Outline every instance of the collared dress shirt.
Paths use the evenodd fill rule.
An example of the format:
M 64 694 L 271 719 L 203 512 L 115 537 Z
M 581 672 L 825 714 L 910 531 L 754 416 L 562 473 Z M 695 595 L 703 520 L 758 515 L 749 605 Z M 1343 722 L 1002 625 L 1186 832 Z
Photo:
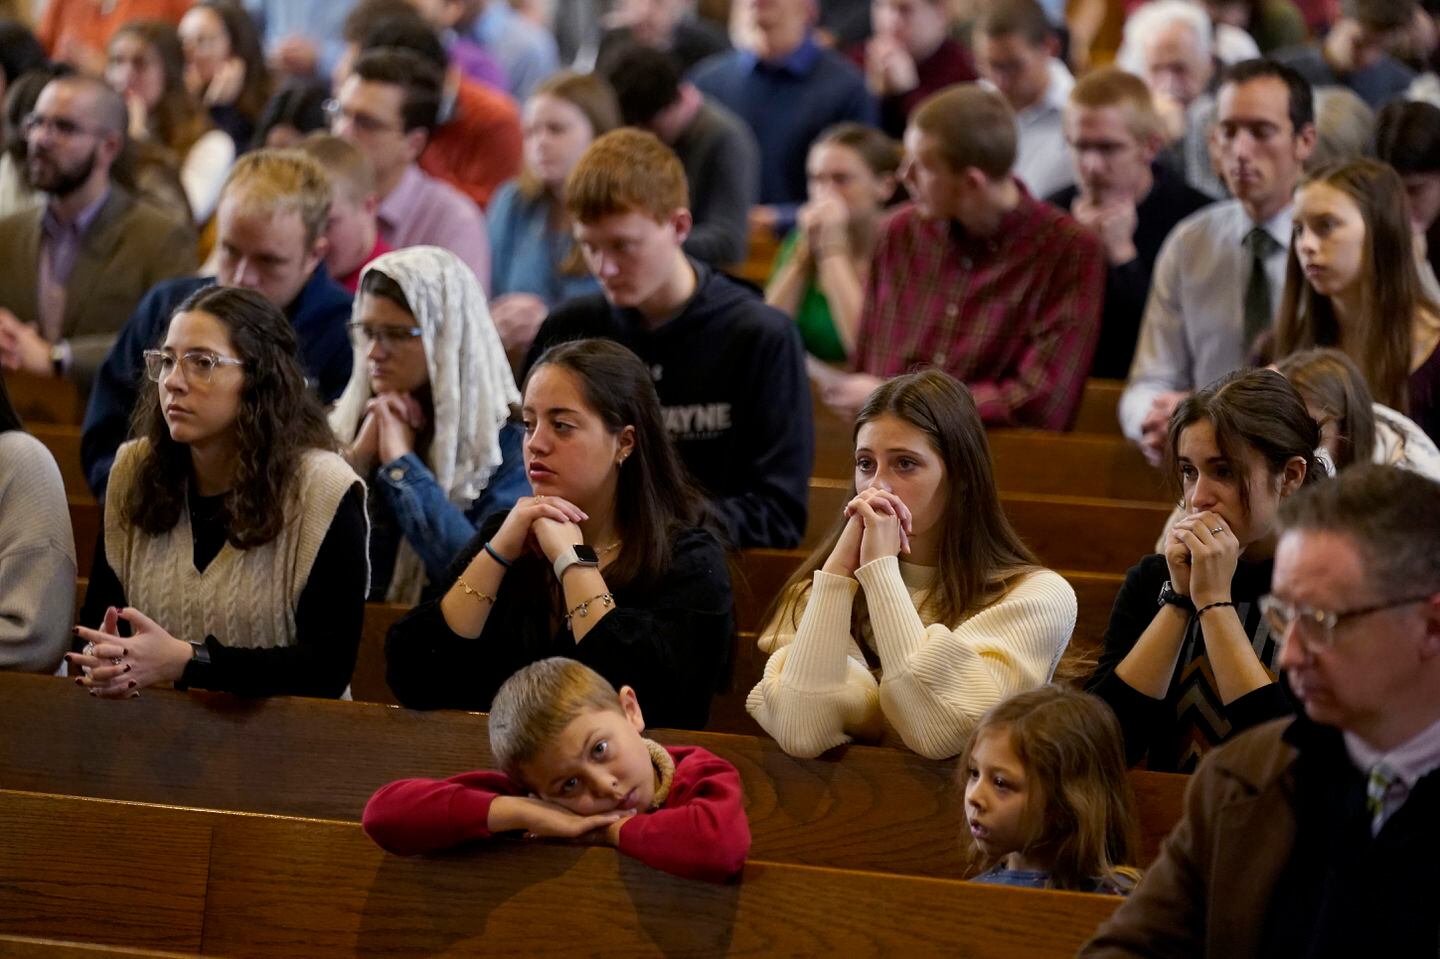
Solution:
M 490 249 L 485 217 L 471 199 L 449 184 L 426 174 L 413 163 L 378 207 L 377 216 L 381 236 L 392 249 L 421 245 L 433 245 L 449 250 L 471 267 L 487 294 L 490 286 Z

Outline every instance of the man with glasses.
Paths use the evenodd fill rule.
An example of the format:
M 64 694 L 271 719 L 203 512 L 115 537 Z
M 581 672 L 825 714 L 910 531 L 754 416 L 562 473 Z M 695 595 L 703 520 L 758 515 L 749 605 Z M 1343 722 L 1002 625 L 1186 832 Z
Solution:
M 422 172 L 417 162 L 437 127 L 443 80 L 439 70 L 413 51 L 382 48 L 362 53 L 339 91 L 337 100 L 327 105 L 334 134 L 358 146 L 370 159 L 381 201 L 377 212 L 381 236 L 392 249 L 428 244 L 449 250 L 468 265 L 488 292 L 490 276 L 490 252 L 484 215 L 471 199 L 447 183 Z
M 1298 493 L 1283 505 L 1271 592 L 1261 605 L 1284 646 L 1278 662 L 1304 712 L 1248 731 L 1206 757 L 1187 792 L 1186 813 L 1137 890 L 1081 953 L 1086 956 L 1435 956 L 1440 953 L 1440 925 L 1434 909 L 1440 898 L 1440 705 L 1440 484 L 1394 466 L 1362 465 Z
M 116 450 L 127 437 L 130 418 L 143 378 L 143 352 L 163 341 L 174 309 L 193 291 L 212 284 L 256 290 L 287 315 L 296 331 L 302 365 L 323 401 L 330 402 L 339 396 L 351 376 L 352 350 L 346 331 L 352 298 L 331 279 L 323 263 L 328 248 L 324 235 L 332 189 L 322 166 L 304 153 L 292 150 L 259 150 L 238 160 L 225 183 L 217 209 L 216 276 L 170 280 L 154 287 L 134 310 L 96 376 L 84 423 L 80 456 L 91 488 L 102 500 Z
M 45 205 L 0 219 L 0 368 L 22 370 L 39 377 L 66 377 L 86 392 L 125 318 L 149 288 L 161 281 L 196 270 L 196 239 L 192 226 L 143 201 L 112 180 L 112 168 L 125 146 L 127 117 L 124 101 L 100 80 L 72 74 L 49 82 L 41 92 L 34 109 L 22 122 L 27 152 L 25 175 L 31 186 L 47 195 Z

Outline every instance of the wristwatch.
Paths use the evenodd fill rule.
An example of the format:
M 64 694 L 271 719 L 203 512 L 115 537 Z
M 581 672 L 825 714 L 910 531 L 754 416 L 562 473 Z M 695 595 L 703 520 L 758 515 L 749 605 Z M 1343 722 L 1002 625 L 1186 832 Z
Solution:
M 66 342 L 62 340 L 52 345 L 50 352 L 50 359 L 52 372 L 55 377 L 63 376 L 69 363 L 70 357 L 70 351 Z
M 199 642 L 189 641 L 192 650 L 191 659 L 187 662 L 181 678 L 173 684 L 176 690 L 184 691 L 189 688 L 191 679 L 204 677 L 195 677 L 192 671 L 198 668 L 207 671 L 212 662 L 210 651 L 205 642 Z
M 580 565 L 598 569 L 599 561 L 598 556 L 592 547 L 584 544 L 569 546 L 554 560 L 553 567 L 557 580 L 562 579 L 564 573 L 571 565 Z
M 1178 607 L 1190 613 L 1195 613 L 1195 606 L 1191 599 L 1175 591 L 1171 582 L 1167 580 L 1163 585 L 1159 594 L 1157 605 L 1162 606 L 1168 604 Z

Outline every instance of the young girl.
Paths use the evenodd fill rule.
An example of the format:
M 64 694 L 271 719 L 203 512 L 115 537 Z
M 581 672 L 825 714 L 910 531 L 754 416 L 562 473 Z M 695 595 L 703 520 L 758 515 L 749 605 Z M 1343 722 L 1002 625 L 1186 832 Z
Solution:
M 842 124 L 826 130 L 811 148 L 807 162 L 809 200 L 799 211 L 797 229 L 782 243 L 766 293 L 766 301 L 795 319 L 808 352 L 822 362 L 842 363 L 854 345 L 878 220 L 896 190 L 901 153 L 898 144 L 879 131 L 856 124 Z
M 519 356 L 527 350 L 548 310 L 564 300 L 598 291 L 598 285 L 579 262 L 570 262 L 573 244 L 565 211 L 564 186 L 571 169 L 594 139 L 620 125 L 619 107 L 608 84 L 597 76 L 561 72 L 541 83 L 525 104 L 522 118 L 524 129 L 524 169 L 518 178 L 499 187 L 487 212 L 493 260 L 491 313 L 507 350 Z
M 437 247 L 419 246 L 386 253 L 365 267 L 350 328 L 355 348 L 352 378 L 329 418 L 353 468 L 370 480 L 373 530 L 371 600 L 415 605 L 426 582 L 440 582 L 450 561 L 463 549 L 484 517 L 530 492 L 521 452 L 522 430 L 508 422 L 520 396 L 473 271 L 453 253 Z
M 1411 224 L 1407 211 L 1404 186 L 1393 168 L 1364 158 L 1317 171 L 1299 188 L 1294 209 L 1295 238 L 1289 261 L 1285 292 L 1276 329 L 1276 357 L 1317 346 L 1336 346 L 1357 362 L 1376 401 L 1409 416 L 1433 439 L 1440 439 L 1440 308 L 1423 293 L 1413 253 Z
M 214 128 L 207 113 L 185 85 L 185 63 L 182 45 L 175 27 L 160 21 L 141 20 L 127 23 L 115 33 L 109 44 L 105 77 L 110 86 L 125 97 L 130 114 L 129 135 L 137 144 L 157 146 L 169 151 L 179 175 L 193 220 L 198 226 L 206 223 L 213 213 L 226 177 L 236 155 L 235 143 L 226 132 Z
M 367 529 L 362 482 L 335 450 L 336 442 L 296 355 L 296 335 L 290 320 L 265 298 L 252 290 L 211 286 L 194 293 L 175 311 L 163 342 L 145 353 L 146 388 L 137 402 L 130 441 L 119 448 L 110 474 L 101 535 L 80 621 L 97 627 L 76 629 L 88 651 L 66 657 L 90 673 L 76 681 L 96 697 L 126 698 L 155 683 L 173 683 L 253 696 L 281 694 L 339 697 L 349 682 L 359 645 L 367 580 Z M 122 640 L 118 627 L 123 620 L 134 632 Z
M 1114 709 L 1124 734 L 1127 757 L 1132 764 L 1148 757 L 1148 769 L 1173 772 L 1192 772 L 1203 753 L 1238 732 L 1291 711 L 1275 679 L 1278 645 L 1259 609 L 1259 598 L 1269 592 L 1276 538 L 1276 515 L 1282 500 L 1326 475 L 1314 452 L 1320 445 L 1320 429 L 1292 384 L 1272 369 L 1236 372 L 1185 398 L 1171 416 L 1166 447 L 1168 475 L 1179 488 L 1184 516 L 1167 532 L 1164 551 L 1145 557 L 1128 571 L 1113 608 L 1099 663 L 1086 685 Z
M 1139 872 L 1126 864 L 1135 862 L 1139 848 L 1134 795 L 1125 767 L 1122 735 L 1113 713 L 1099 699 L 1066 686 L 1048 685 L 1016 695 L 988 711 L 980 720 L 957 769 L 964 786 L 968 851 L 972 863 L 984 870 L 973 882 L 1126 895 L 1139 879 Z
M 787 753 L 808 758 L 852 739 L 885 739 L 887 726 L 913 751 L 935 759 L 957 756 L 978 716 L 1007 696 L 1050 680 L 1075 625 L 1075 592 L 1060 575 L 1040 567 L 1002 512 L 984 431 L 970 391 L 948 375 L 934 370 L 899 376 L 876 389 L 858 415 L 855 433 L 855 494 L 829 537 L 785 584 L 758 644 L 770 657 L 762 680 L 748 695 L 747 710 Z

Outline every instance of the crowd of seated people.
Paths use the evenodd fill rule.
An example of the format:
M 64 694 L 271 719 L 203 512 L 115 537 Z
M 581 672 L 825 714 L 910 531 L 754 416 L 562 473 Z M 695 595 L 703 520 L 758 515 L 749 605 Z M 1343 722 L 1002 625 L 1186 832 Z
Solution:
M 750 842 L 739 775 L 714 754 L 644 739 L 645 725 L 704 730 L 723 694 L 752 731 L 799 760 L 864 743 L 956 766 L 966 874 L 975 881 L 1126 896 L 1086 954 L 1141 955 L 1182 942 L 1220 955 L 1372 953 L 1436 954 L 1440 931 L 1416 917 L 1436 883 L 1417 864 L 1438 836 L 1423 808 L 1440 794 L 1440 14 L 1414 0 L 976 0 L 729 0 L 553 0 L 36 0 L 0 10 L 0 670 L 61 674 L 95 699 L 133 700 L 159 688 L 350 699 L 368 607 L 398 607 L 376 655 L 393 699 L 409 709 L 488 711 L 497 771 L 393 783 L 372 797 L 363 824 L 386 850 L 418 854 L 502 833 L 596 838 L 669 873 L 722 881 L 741 871 Z M 999 436 L 1067 443 L 1098 380 L 1118 398 L 1094 443 L 1160 492 L 1159 521 L 1108 570 L 1105 627 L 1081 636 L 1086 599 L 1020 512 Z M 1182 825 L 1142 873 L 1128 766 L 1194 777 Z M 73 443 L 60 451 L 28 433 L 36 395 L 74 395 Z M 1083 475 L 1063 479 L 1066 539 L 1113 503 Z M 743 624 L 757 551 L 787 551 L 753 623 Z M 1239 902 L 1246 842 L 1266 866 Z M 99 529 L 71 523 L 80 503 L 95 508 Z

